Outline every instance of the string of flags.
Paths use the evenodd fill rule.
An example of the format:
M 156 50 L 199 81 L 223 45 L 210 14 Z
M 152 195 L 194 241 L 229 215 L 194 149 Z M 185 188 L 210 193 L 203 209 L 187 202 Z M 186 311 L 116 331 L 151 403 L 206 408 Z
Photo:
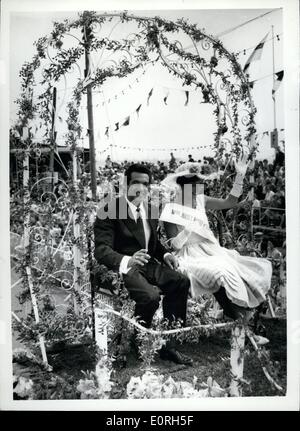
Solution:
M 138 118 L 143 104 L 141 103 L 133 112 L 126 116 L 124 120 L 115 122 L 114 126 L 114 132 L 119 131 L 121 127 L 130 125 L 131 117 L 135 112 Z M 272 91 L 272 97 L 275 98 L 275 93 L 279 87 L 284 75 L 284 71 L 282 71 L 275 73 L 276 77 L 274 81 L 274 85 Z M 163 87 L 163 101 L 166 106 L 167 104 L 168 98 L 170 94 L 171 89 L 167 87 Z M 178 91 L 184 92 L 185 96 L 185 101 L 184 106 L 188 106 L 189 102 L 190 95 L 190 91 L 184 90 L 175 90 Z M 149 107 L 149 103 L 154 91 L 153 87 L 149 92 L 147 96 L 147 101 L 146 103 Z M 109 139 L 110 126 L 106 126 L 104 135 Z M 249 83 L 250 87 L 253 88 L 256 81 L 259 80 L 254 80 Z M 202 103 L 206 103 L 205 99 L 204 101 L 199 102 Z
M 127 126 L 130 124 L 132 115 L 136 114 L 138 118 L 139 117 L 140 111 L 143 105 L 144 104 L 140 103 L 137 108 L 128 115 L 122 121 L 118 121 L 114 123 L 114 129 L 110 126 L 106 126 L 104 135 L 108 138 L 109 138 L 110 134 L 111 131 L 115 132 L 119 131 L 121 127 Z M 163 95 L 163 101 L 165 105 L 167 105 L 167 101 L 170 93 L 170 88 L 167 87 L 163 87 L 164 92 Z M 190 91 L 183 90 L 176 90 L 185 93 L 185 99 L 184 106 L 188 106 L 189 103 Z M 146 105 L 149 106 L 150 100 L 153 95 L 154 89 L 155 88 L 151 88 L 151 89 L 148 93 L 146 101 Z M 207 102 L 203 101 L 199 103 L 205 103 Z
M 261 57 L 264 45 L 268 36 L 269 32 L 266 35 L 256 47 L 247 60 L 244 66 L 243 71 L 245 73 L 249 67 L 252 62 L 255 61 L 259 60 Z
M 125 127 L 129 125 L 130 125 L 131 118 L 134 113 L 139 117 L 139 114 L 142 107 L 142 104 L 139 104 L 137 108 L 123 119 L 122 121 L 118 121 L 114 123 L 114 127 L 113 131 L 115 132 L 119 131 L 121 127 Z M 104 135 L 108 138 L 109 138 L 110 132 L 112 128 L 111 126 L 106 126 Z M 149 102 L 152 95 L 153 95 L 153 89 L 154 91 L 153 87 L 149 92 L 147 96 L 147 106 L 149 106 Z
M 125 87 L 120 91 L 116 93 L 111 96 L 106 100 L 105 99 L 93 106 L 99 107 L 97 106 L 104 106 L 106 102 L 108 104 L 112 102 L 110 101 L 116 100 L 120 97 L 124 96 L 127 92 L 129 90 L 131 90 L 136 83 L 139 83 L 141 79 L 146 72 L 149 68 L 149 66 L 145 68 L 144 68 L 142 73 L 140 74 L 132 81 Z M 154 66 L 157 61 L 158 61 L 159 57 L 158 57 L 154 60 L 150 61 L 150 66 Z M 97 91 L 96 89 L 94 93 L 98 93 L 104 97 L 104 94 L 102 90 Z
M 14 130 L 14 136 L 25 140 L 29 138 L 29 134 L 33 134 L 37 132 L 39 128 L 38 126 L 33 127 L 22 127 L 22 135 L 16 130 Z M 199 149 L 211 147 L 214 145 L 203 145 L 199 146 L 174 148 L 147 148 L 147 150 L 154 151 L 160 150 L 161 151 L 175 151 L 188 150 Z M 106 151 L 111 147 L 117 147 L 123 149 L 132 149 L 143 150 L 139 147 L 119 146 L 110 144 L 106 149 L 101 151 L 100 154 Z M 259 139 L 265 136 L 269 136 L 272 132 L 272 130 L 268 130 L 258 134 L 257 137 Z M 38 138 L 31 137 L 33 142 L 40 142 L 42 141 Z M 64 142 L 64 138 L 57 138 L 56 141 L 60 141 Z M 285 130 L 284 128 L 280 128 L 277 132 L 284 132 Z M 84 141 L 83 137 L 79 138 Z
M 197 150 L 207 148 L 212 148 L 215 146 L 212 144 L 208 145 L 194 146 L 190 147 L 164 148 L 148 148 L 150 147 L 145 148 L 128 146 L 114 144 L 110 144 L 107 148 L 97 153 L 102 154 L 106 152 L 111 148 L 116 148 L 126 150 L 134 150 L 142 152 L 145 151 L 153 151 L 157 152 L 158 151 L 169 152 L 184 151 Z
M 262 133 L 258 135 L 258 139 L 260 137 L 268 136 L 273 132 L 271 131 L 266 131 L 262 132 Z M 278 130 L 281 132 L 285 130 L 284 128 Z
M 151 148 L 147 147 L 147 148 L 136 147 L 121 145 L 114 144 L 110 144 L 107 148 L 98 152 L 99 154 L 103 154 L 110 150 L 112 148 L 117 148 L 123 150 L 133 150 L 141 152 L 147 151 L 159 151 L 171 153 L 171 152 L 184 151 L 198 150 L 208 148 L 214 148 L 214 144 L 205 145 L 193 146 L 186 147 L 168 148 L 160 148 L 162 147 L 155 148 Z M 273 132 L 268 130 L 261 133 L 257 135 L 257 138 L 260 139 L 264 137 L 264 136 L 268 136 Z M 286 129 L 282 128 L 278 131 L 282 132 Z M 284 141 L 279 141 L 282 142 Z
M 235 53 L 238 55 L 242 54 L 245 55 L 246 55 L 246 52 L 255 49 L 253 48 L 257 48 L 257 46 L 252 46 L 250 47 L 241 49 L 241 50 Z M 280 41 L 280 36 L 283 34 L 281 33 L 273 37 L 271 37 L 265 40 L 264 43 L 271 41 L 276 38 L 277 41 Z

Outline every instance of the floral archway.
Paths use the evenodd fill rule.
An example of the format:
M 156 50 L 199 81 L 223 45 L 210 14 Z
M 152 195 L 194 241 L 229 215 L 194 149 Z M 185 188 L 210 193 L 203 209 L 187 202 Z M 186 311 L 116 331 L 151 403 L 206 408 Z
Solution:
M 71 75 L 77 74 L 71 95 L 66 99 L 68 115 L 66 119 L 68 130 L 65 136 L 65 144 L 74 149 L 82 139 L 83 128 L 79 118 L 79 110 L 82 99 L 88 88 L 97 89 L 108 79 L 125 77 L 148 63 L 159 61 L 172 74 L 180 79 L 183 85 L 190 86 L 198 91 L 204 102 L 214 105 L 214 113 L 217 129 L 215 136 L 215 149 L 219 157 L 227 144 L 233 152 L 239 152 L 242 145 L 251 145 L 251 151 L 255 151 L 254 135 L 255 131 L 254 123 L 255 109 L 251 96 L 249 83 L 238 62 L 235 54 L 228 52 L 220 41 L 182 19 L 175 22 L 166 21 L 158 17 L 151 18 L 134 16 L 126 13 L 100 14 L 93 12 L 83 12 L 77 20 L 54 23 L 54 28 L 51 34 L 40 38 L 36 43 L 36 53 L 31 62 L 25 63 L 20 73 L 22 80 L 22 91 L 19 101 L 19 120 L 15 126 L 16 133 L 21 133 L 21 128 L 26 126 L 33 130 L 36 125 L 39 131 L 43 131 L 43 139 L 39 139 L 39 144 L 34 145 L 30 132 L 25 144 L 37 152 L 42 141 L 51 145 L 53 138 L 51 131 L 51 123 L 53 95 L 53 88 L 59 85 L 66 88 Z M 117 28 L 125 29 L 128 34 L 120 40 L 112 39 L 112 33 Z M 32 124 L 37 117 L 41 120 L 38 124 Z M 88 70 L 83 62 L 88 57 Z M 189 48 L 184 48 L 185 43 Z

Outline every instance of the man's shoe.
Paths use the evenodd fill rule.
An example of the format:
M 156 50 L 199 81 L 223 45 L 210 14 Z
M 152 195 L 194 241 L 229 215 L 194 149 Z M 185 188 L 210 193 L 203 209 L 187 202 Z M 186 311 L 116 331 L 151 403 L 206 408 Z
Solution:
M 162 348 L 160 351 L 160 358 L 164 360 L 168 360 L 173 362 L 177 364 L 188 365 L 192 365 L 194 361 L 190 358 L 174 349 L 168 349 Z

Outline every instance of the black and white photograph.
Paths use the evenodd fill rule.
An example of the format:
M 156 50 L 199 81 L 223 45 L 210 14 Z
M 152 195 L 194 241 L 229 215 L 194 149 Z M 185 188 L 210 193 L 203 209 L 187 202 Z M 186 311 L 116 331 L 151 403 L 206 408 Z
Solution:
M 1 291 L 1 347 L 6 351 L 1 373 L 6 390 L 1 392 L 0 405 L 13 409 L 100 409 L 150 409 L 242 409 L 299 409 L 299 347 L 300 343 L 299 306 L 299 191 L 298 74 L 299 62 L 297 2 L 232 2 L 180 2 L 150 3 L 92 2 L 35 2 L 1 2 L 3 60 L 1 66 L 2 105 L 1 114 L 1 197 L 3 204 L 1 264 L 5 265 L 5 286 Z

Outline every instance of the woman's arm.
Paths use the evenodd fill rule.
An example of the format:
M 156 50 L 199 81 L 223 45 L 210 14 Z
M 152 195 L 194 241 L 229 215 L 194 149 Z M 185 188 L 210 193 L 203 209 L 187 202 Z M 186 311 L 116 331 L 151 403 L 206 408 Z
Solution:
M 234 207 L 238 205 L 238 197 L 229 194 L 227 198 L 225 199 L 218 198 L 214 198 L 209 196 L 205 196 L 205 207 L 206 209 L 217 210 L 229 209 Z
M 227 198 L 223 199 L 210 197 L 211 196 L 205 196 L 205 207 L 208 209 L 219 210 L 228 209 L 234 207 L 238 205 L 238 200 L 242 193 L 244 176 L 245 176 L 248 165 L 247 161 L 248 159 L 248 153 L 245 151 L 241 156 L 238 162 L 235 163 L 236 175 L 234 183 L 232 189 Z

